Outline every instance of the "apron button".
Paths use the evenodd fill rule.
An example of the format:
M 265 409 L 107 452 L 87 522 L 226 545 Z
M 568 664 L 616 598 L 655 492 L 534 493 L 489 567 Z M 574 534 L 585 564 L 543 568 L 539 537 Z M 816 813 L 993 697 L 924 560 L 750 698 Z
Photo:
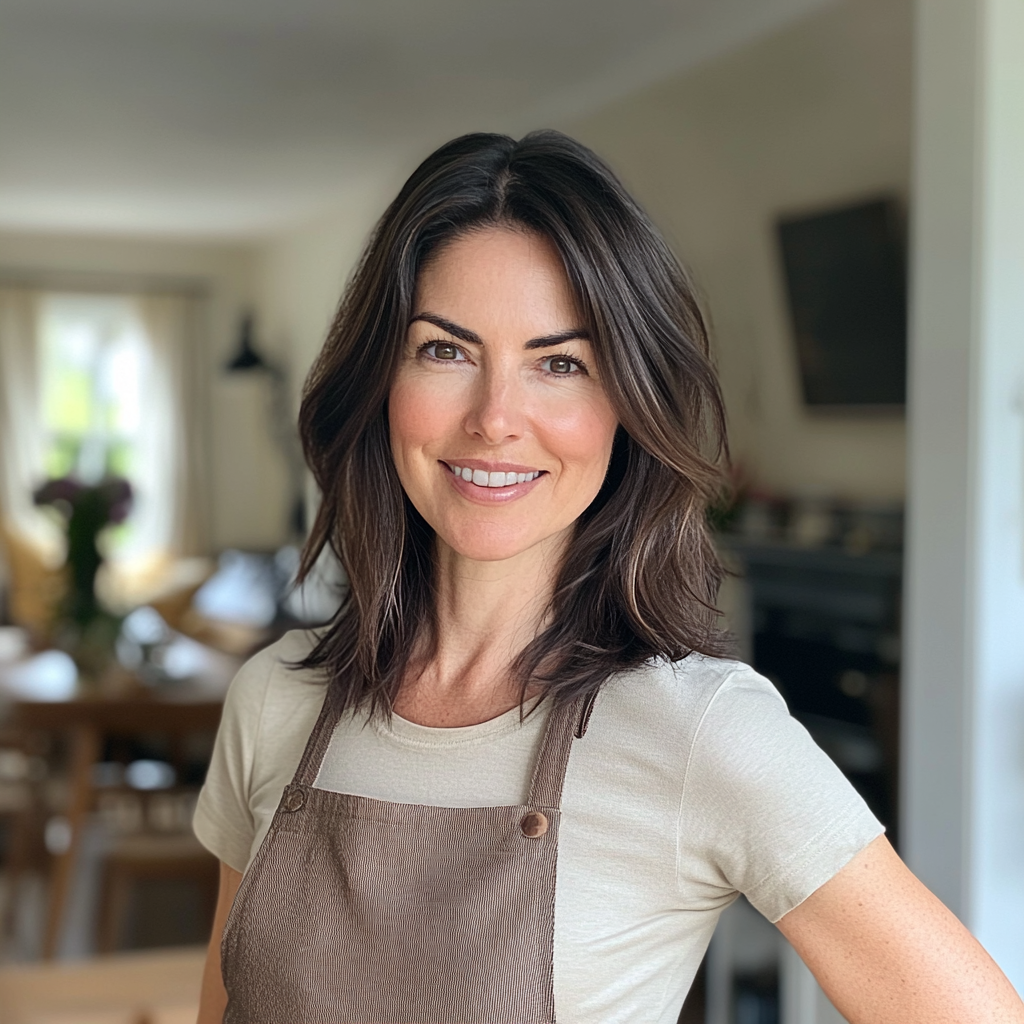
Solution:
M 284 802 L 284 809 L 289 812 L 295 812 L 299 810 L 304 806 L 305 800 L 305 793 L 301 790 L 293 790 L 286 798 Z
M 521 830 L 524 836 L 531 838 L 538 838 L 544 835 L 548 831 L 549 823 L 547 816 L 540 812 L 532 812 L 524 816 L 521 822 Z

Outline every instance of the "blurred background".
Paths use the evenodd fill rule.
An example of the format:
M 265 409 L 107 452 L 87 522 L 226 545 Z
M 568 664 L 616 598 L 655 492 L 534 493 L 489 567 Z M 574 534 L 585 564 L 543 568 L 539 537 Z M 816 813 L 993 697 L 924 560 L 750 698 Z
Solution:
M 728 402 L 736 492 L 712 512 L 722 551 L 733 571 L 722 601 L 743 656 L 775 682 L 796 714 L 867 799 L 912 867 L 970 925 L 1020 988 L 1024 986 L 1024 196 L 1024 12 L 1022 0 L 299 0 L 1 0 L 0 34 L 0 1024 L 193 1020 L 217 869 L 189 825 L 227 684 L 241 660 L 288 629 L 328 618 L 343 580 L 329 562 L 298 592 L 291 582 L 313 502 L 293 427 L 301 385 L 369 229 L 410 171 L 433 147 L 462 132 L 559 128 L 595 148 L 647 208 L 698 281 Z M 725 1024 L 807 1024 L 841 1020 L 773 928 L 740 901 L 726 914 L 681 1020 Z

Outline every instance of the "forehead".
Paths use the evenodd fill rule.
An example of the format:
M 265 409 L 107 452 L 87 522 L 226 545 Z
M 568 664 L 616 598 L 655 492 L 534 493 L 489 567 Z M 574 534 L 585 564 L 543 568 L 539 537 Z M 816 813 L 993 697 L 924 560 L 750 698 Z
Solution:
M 488 324 L 518 325 L 524 328 L 563 329 L 580 326 L 575 302 L 559 255 L 553 244 L 543 236 L 529 231 L 503 227 L 489 227 L 475 230 L 446 243 L 421 270 L 417 283 L 414 313 L 431 312 L 453 320 L 464 326 L 483 331 Z

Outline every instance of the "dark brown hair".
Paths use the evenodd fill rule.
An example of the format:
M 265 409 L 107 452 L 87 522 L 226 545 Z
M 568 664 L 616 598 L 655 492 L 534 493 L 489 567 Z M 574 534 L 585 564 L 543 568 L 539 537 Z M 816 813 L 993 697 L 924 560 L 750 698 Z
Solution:
M 694 651 L 714 655 L 724 651 L 714 606 L 722 572 L 708 533 L 705 509 L 721 492 L 726 451 L 724 406 L 709 355 L 707 331 L 690 280 L 655 227 L 608 167 L 587 148 L 557 131 L 538 131 L 519 139 L 485 133 L 463 136 L 439 148 L 416 169 L 376 227 L 344 295 L 322 350 L 307 379 L 300 415 L 301 441 L 323 499 L 303 554 L 303 578 L 327 545 L 338 556 L 350 582 L 340 608 L 302 665 L 325 670 L 342 705 L 389 712 L 412 654 L 434 638 L 433 532 L 407 499 L 391 459 L 386 402 L 410 321 L 418 271 L 444 244 L 478 227 L 506 225 L 540 233 L 559 253 L 595 353 L 600 375 L 620 424 L 604 486 L 578 521 L 552 596 L 549 625 L 522 651 L 511 668 L 523 692 L 533 683 L 560 700 L 595 691 L 611 675 L 661 656 L 676 661 Z

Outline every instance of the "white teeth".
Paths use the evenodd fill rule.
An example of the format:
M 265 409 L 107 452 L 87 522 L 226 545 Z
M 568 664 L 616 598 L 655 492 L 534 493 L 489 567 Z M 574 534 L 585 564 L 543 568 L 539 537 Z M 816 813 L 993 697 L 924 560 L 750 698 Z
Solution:
M 534 471 L 525 473 L 507 472 L 489 472 L 482 470 L 473 470 L 468 467 L 461 467 L 450 463 L 449 467 L 455 476 L 460 476 L 465 482 L 471 482 L 477 486 L 495 488 L 520 484 L 534 480 L 540 475 L 540 471 Z

